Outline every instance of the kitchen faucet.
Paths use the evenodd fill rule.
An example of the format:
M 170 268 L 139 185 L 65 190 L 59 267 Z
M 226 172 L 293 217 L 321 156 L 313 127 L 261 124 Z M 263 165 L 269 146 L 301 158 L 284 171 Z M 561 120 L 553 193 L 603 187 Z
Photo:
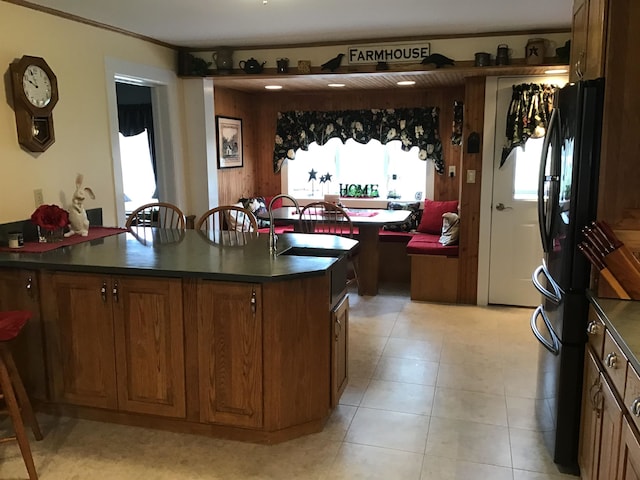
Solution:
M 286 198 L 293 202 L 296 208 L 296 213 L 300 214 L 300 206 L 295 198 L 287 194 L 282 193 L 275 196 L 271 199 L 268 206 L 269 222 L 269 250 L 270 254 L 275 255 L 277 248 L 277 236 L 275 233 L 275 228 L 273 214 L 272 210 L 272 206 L 276 200 L 282 198 Z

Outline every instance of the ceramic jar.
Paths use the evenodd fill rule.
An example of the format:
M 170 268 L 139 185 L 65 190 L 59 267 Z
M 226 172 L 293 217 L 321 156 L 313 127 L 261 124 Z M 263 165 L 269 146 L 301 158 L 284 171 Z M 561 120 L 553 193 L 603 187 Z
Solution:
M 545 49 L 545 40 L 542 38 L 533 38 L 528 40 L 526 47 L 525 55 L 526 63 L 530 65 L 539 65 L 544 63 Z
M 213 55 L 213 59 L 216 65 L 219 74 L 227 74 L 232 72 L 233 66 L 233 50 L 229 47 L 218 47 L 216 51 Z

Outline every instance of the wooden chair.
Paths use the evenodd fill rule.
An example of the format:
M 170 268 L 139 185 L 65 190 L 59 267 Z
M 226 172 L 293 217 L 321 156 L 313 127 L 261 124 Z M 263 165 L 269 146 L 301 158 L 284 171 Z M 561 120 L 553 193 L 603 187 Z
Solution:
M 201 216 L 195 225 L 195 230 L 203 230 L 207 232 L 218 230 L 242 232 L 258 232 L 258 225 L 256 217 L 249 210 L 233 205 L 224 205 L 211 209 Z
M 322 201 L 318 201 L 309 204 L 302 208 L 299 218 L 299 228 L 302 233 L 315 234 L 328 234 L 342 236 L 350 238 L 354 238 L 354 229 L 353 224 L 347 212 L 341 207 L 335 204 Z M 357 254 L 352 254 L 348 257 L 352 266 L 353 278 L 348 280 L 348 284 L 354 283 L 358 285 L 358 261 Z
M 167 229 L 185 229 L 185 217 L 181 210 L 176 206 L 172 204 L 163 202 L 156 202 L 143 205 L 135 209 L 128 217 L 125 226 L 128 229 L 133 226 L 142 227 L 155 227 Z
M 321 201 L 311 203 L 302 208 L 299 217 L 299 228 L 302 233 L 314 233 L 338 235 L 353 238 L 354 234 L 354 230 L 352 222 L 349 216 L 343 208 L 331 203 Z
M 35 467 L 28 439 L 23 421 L 23 417 L 31 427 L 36 440 L 42 440 L 43 436 L 15 364 L 9 345 L 10 341 L 16 338 L 32 314 L 28 311 L 5 311 L 0 313 L 0 396 L 6 407 L 3 411 L 9 414 L 15 432 L 15 436 L 0 438 L 0 442 L 11 441 L 17 441 L 29 476 L 29 480 L 37 480 L 38 476 Z

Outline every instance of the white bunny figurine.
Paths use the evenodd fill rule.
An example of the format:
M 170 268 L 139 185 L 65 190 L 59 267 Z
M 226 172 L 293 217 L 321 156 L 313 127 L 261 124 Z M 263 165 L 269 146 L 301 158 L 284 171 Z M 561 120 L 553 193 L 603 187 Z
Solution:
M 75 234 L 87 237 L 89 228 L 89 222 L 83 203 L 87 194 L 94 200 L 95 196 L 91 188 L 87 187 L 82 187 L 83 179 L 83 174 L 78 174 L 76 178 L 76 190 L 73 195 L 72 202 L 69 212 L 70 231 L 65 234 L 65 238 Z

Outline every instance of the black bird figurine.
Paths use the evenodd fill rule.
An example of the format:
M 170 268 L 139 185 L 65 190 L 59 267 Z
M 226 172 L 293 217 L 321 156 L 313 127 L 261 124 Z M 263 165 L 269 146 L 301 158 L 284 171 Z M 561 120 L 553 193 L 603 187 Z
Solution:
M 341 63 L 342 59 L 344 55 L 345 54 L 341 53 L 340 54 L 321 65 L 321 70 L 329 70 L 333 72 L 338 69 Z
M 439 54 L 435 53 L 426 57 L 422 60 L 421 64 L 435 64 L 436 68 L 440 68 L 445 65 L 454 65 L 454 61 L 446 56 Z

